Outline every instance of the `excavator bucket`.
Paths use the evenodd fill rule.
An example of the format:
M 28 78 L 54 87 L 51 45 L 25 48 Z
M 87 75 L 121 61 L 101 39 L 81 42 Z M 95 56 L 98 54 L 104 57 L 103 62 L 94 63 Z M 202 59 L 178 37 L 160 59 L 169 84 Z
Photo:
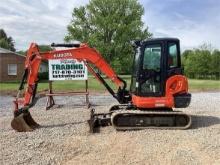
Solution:
M 32 131 L 40 126 L 39 124 L 35 122 L 30 113 L 31 112 L 24 112 L 26 113 L 21 113 L 21 114 L 13 118 L 13 120 L 11 122 L 11 127 L 15 130 L 19 132 L 28 132 Z

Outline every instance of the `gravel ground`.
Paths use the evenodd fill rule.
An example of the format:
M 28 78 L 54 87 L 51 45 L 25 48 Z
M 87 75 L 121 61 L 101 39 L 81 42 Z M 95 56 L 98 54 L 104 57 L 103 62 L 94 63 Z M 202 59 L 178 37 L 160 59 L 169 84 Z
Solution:
M 59 104 L 63 104 L 62 108 L 45 111 L 46 98 L 41 98 L 34 108 L 31 111 L 33 117 L 40 123 L 42 127 L 32 132 L 22 133 L 16 132 L 10 128 L 10 121 L 12 117 L 12 97 L 6 96 L 0 96 L 0 164 L 93 164 L 205 164 L 220 164 L 220 93 L 193 93 L 192 103 L 189 108 L 182 110 L 185 112 L 192 115 L 192 120 L 193 124 L 191 129 L 185 130 L 154 130 L 150 129 L 138 131 L 133 131 L 117 132 L 111 127 L 102 128 L 99 134 L 89 134 L 88 131 L 87 119 L 89 118 L 89 111 L 83 106 L 85 101 L 83 96 L 75 97 L 55 97 L 55 101 Z M 97 111 L 102 112 L 107 110 L 110 105 L 116 103 L 112 97 L 107 95 L 101 95 L 97 96 L 92 96 L 90 100 Z

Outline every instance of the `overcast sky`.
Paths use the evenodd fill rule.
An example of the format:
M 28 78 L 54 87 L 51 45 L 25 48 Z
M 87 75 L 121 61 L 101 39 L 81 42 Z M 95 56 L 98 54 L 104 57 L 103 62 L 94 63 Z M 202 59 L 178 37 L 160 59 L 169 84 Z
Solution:
M 155 37 L 178 37 L 181 41 L 181 45 L 183 49 L 196 47 L 204 42 L 211 43 L 216 48 L 220 49 L 220 38 L 219 34 L 220 26 L 220 0 L 140 0 L 140 3 L 145 7 L 145 14 L 142 19 L 149 28 L 150 32 L 152 32 Z M 63 42 L 63 38 L 67 33 L 66 27 L 71 19 L 72 8 L 84 5 L 90 0 L 0 0 L 0 28 L 3 28 L 9 36 L 12 36 L 15 41 L 16 50 L 24 50 L 28 48 L 30 42 L 36 42 L 39 44 L 49 44 L 53 42 Z

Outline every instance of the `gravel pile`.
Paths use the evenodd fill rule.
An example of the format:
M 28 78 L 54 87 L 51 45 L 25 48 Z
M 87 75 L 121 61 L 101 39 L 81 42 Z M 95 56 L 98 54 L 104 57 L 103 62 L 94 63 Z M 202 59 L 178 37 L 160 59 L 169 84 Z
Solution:
M 102 128 L 99 134 L 89 134 L 87 122 L 89 118 L 89 112 L 85 106 L 85 100 L 83 96 L 69 97 L 55 97 L 56 104 L 64 104 L 61 108 L 45 111 L 46 98 L 41 98 L 35 106 L 31 109 L 31 113 L 34 118 L 42 127 L 32 132 L 22 133 L 16 132 L 10 128 L 10 123 L 12 116 L 12 98 L 8 96 L 0 96 L 0 164 L 93 164 L 206 164 L 220 164 L 220 93 L 193 93 L 192 103 L 189 108 L 181 110 L 192 115 L 192 120 L 193 124 L 191 129 L 185 130 L 154 130 L 150 129 L 138 131 L 133 131 L 117 132 L 111 127 Z M 111 104 L 118 104 L 111 96 L 105 95 L 99 95 L 97 96 L 90 96 L 90 100 L 92 104 L 98 112 L 102 112 L 107 111 Z

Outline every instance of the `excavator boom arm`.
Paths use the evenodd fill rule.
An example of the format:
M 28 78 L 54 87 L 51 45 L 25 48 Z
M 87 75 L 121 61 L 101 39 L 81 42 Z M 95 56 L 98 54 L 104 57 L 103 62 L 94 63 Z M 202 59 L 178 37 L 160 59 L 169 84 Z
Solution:
M 27 79 L 27 85 L 23 101 L 18 101 L 18 96 L 15 102 L 16 107 L 14 112 L 19 111 L 18 105 L 19 103 L 24 107 L 29 107 L 33 106 L 36 101 L 35 96 L 37 90 L 38 78 L 38 73 L 41 61 L 43 60 L 60 59 L 76 59 L 83 62 L 87 65 L 88 69 L 107 89 L 119 102 L 125 102 L 124 95 L 124 93 L 129 94 L 126 90 L 126 82 L 121 79 L 117 75 L 111 67 L 105 60 L 98 51 L 97 52 L 94 48 L 90 48 L 87 44 L 74 45 L 68 44 L 52 44 L 52 46 L 74 47 L 70 49 L 56 50 L 40 53 L 37 44 L 33 43 L 29 47 L 27 54 L 25 65 L 25 69 L 21 84 L 18 91 L 21 91 L 24 87 L 24 83 Z M 97 68 L 110 79 L 111 79 L 114 84 L 119 87 L 118 95 L 114 93 L 114 92 L 108 85 L 99 73 L 95 72 L 93 68 L 90 64 L 93 64 Z M 19 109 L 22 111 L 22 108 Z
M 84 62 L 93 64 L 103 73 L 109 78 L 118 86 L 123 86 L 123 82 L 120 80 L 119 80 L 117 75 L 114 71 L 101 55 L 100 55 L 98 51 L 97 51 L 93 48 L 88 47 L 86 44 L 82 44 L 79 48 L 68 49 L 64 50 L 58 50 L 42 53 L 41 54 L 43 60 L 58 59 L 76 59 L 80 61 L 84 61 Z

